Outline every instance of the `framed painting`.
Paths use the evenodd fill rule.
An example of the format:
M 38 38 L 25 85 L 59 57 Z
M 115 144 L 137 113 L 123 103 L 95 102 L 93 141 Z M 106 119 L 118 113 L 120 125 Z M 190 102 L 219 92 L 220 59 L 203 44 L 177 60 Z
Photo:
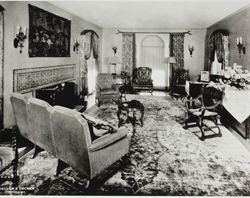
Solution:
M 70 39 L 71 25 L 71 21 L 61 17 L 39 8 L 35 6 L 29 4 L 29 57 L 70 57 Z
M 201 71 L 200 78 L 201 81 L 204 82 L 209 82 L 210 80 L 210 75 L 209 71 Z

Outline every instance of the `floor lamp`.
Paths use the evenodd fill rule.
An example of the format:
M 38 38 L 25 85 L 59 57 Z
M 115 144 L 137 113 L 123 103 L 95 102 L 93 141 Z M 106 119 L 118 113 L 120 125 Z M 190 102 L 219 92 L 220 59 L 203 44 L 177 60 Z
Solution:
M 170 75 L 171 73 L 170 80 L 170 94 L 172 94 L 173 88 L 173 83 L 174 69 L 173 65 L 176 63 L 176 58 L 174 57 L 170 57 L 166 58 L 165 62 L 170 65 Z

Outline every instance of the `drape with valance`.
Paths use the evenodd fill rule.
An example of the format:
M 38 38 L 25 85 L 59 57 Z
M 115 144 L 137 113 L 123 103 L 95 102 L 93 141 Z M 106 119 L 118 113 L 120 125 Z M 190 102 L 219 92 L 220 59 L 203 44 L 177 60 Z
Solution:
M 81 81 L 80 92 L 81 92 L 85 95 L 94 91 L 95 87 L 95 81 L 99 66 L 99 53 L 100 55 L 99 48 L 99 38 L 96 32 L 92 30 L 85 30 L 81 32 L 80 45 L 80 78 L 82 82 Z
M 176 57 L 175 58 L 176 60 L 175 69 L 180 69 L 184 68 L 184 33 L 170 33 L 170 56 Z
M 209 71 L 214 61 L 219 61 L 217 62 L 221 64 L 221 68 L 219 68 L 219 70 L 224 69 L 226 65 L 227 67 L 229 64 L 229 34 L 227 30 L 215 30 L 210 37 L 208 42 L 209 52 Z M 217 59 L 215 58 L 217 57 Z M 216 54 L 216 57 L 215 56 Z
M 135 33 L 122 33 L 122 71 L 124 71 L 130 74 L 132 74 L 133 68 L 137 67 L 136 66 L 136 44 Z

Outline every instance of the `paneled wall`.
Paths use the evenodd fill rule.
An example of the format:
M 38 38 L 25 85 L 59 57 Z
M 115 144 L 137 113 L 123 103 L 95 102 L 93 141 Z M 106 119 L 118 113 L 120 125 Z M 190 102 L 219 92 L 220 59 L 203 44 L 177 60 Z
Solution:
M 184 62 L 185 68 L 189 69 L 191 79 L 196 79 L 200 72 L 204 67 L 205 47 L 205 43 L 206 29 L 193 29 L 195 30 L 190 29 L 192 34 L 193 35 L 185 35 L 184 44 Z M 111 72 L 112 67 L 105 63 L 104 58 L 113 55 L 112 46 L 117 46 L 117 56 L 122 60 L 121 56 L 122 56 L 122 34 L 116 34 L 117 29 L 103 29 L 103 43 L 102 50 L 103 54 L 102 55 L 103 59 L 102 62 L 103 62 L 101 70 L 103 72 Z M 165 45 L 165 56 L 168 57 L 169 55 L 169 34 L 163 35 L 165 34 L 159 34 L 164 41 Z M 144 30 L 126 29 L 126 31 L 151 31 L 155 32 L 156 31 L 177 31 L 175 30 L 166 30 L 162 29 L 160 30 L 156 29 Z M 188 49 L 188 45 L 193 45 L 195 49 L 191 58 Z M 142 40 L 144 35 L 138 34 L 137 39 Z M 118 65 L 118 73 L 121 69 L 121 65 Z M 140 57 L 137 53 L 137 59 Z M 138 59 L 136 63 L 139 63 Z M 182 31 L 187 31 L 185 30 L 179 30 Z M 138 41 L 137 44 L 138 46 Z
M 7 127 L 12 126 L 14 122 L 11 105 L 9 100 L 9 96 L 13 91 L 13 70 L 16 69 L 26 68 L 41 67 L 59 65 L 72 64 L 76 64 L 76 76 L 79 75 L 79 55 L 73 51 L 74 38 L 80 36 L 80 32 L 86 29 L 92 29 L 97 32 L 100 38 L 100 42 L 102 42 L 102 29 L 74 15 L 62 10 L 47 2 L 43 1 L 30 2 L 24 1 L 19 1 L 13 2 L 9 1 L 7 2 L 0 2 L 0 4 L 5 8 L 4 15 L 4 81 L 4 126 Z M 16 28 L 19 25 L 26 27 L 29 27 L 28 4 L 31 4 L 40 8 L 48 11 L 64 18 L 71 20 L 71 24 L 70 57 L 64 57 L 60 58 L 56 57 L 44 58 L 34 57 L 30 58 L 28 55 L 28 38 L 24 42 L 23 54 L 19 54 L 19 49 L 13 48 L 13 40 L 15 36 Z
M 220 29 L 227 29 L 229 32 L 229 49 L 230 53 L 229 58 L 229 65 L 233 65 L 233 63 L 238 63 L 236 64 L 241 65 L 246 69 L 250 70 L 250 58 L 249 54 L 250 46 L 250 38 L 249 34 L 250 30 L 250 7 L 243 9 L 229 16 L 209 27 L 208 26 L 207 33 L 206 46 L 207 46 L 208 39 L 215 30 Z M 238 36 L 243 38 L 243 43 L 246 48 L 246 54 L 239 57 L 238 49 L 236 44 L 236 40 Z M 208 67 L 208 57 L 206 56 L 205 59 L 205 65 L 207 69 Z M 207 49 L 206 47 L 206 53 L 207 54 L 208 54 Z

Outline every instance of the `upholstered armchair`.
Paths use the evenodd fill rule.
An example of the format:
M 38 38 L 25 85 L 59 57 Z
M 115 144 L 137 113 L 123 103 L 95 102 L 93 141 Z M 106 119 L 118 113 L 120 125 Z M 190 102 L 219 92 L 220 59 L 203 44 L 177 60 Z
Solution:
M 116 85 L 113 77 L 112 74 L 104 73 L 100 73 L 99 75 L 98 73 L 96 84 L 96 102 L 98 106 L 102 105 L 100 104 L 106 101 L 118 101 L 120 97 L 120 94 L 117 86 Z
M 185 69 L 177 69 L 173 71 L 172 78 L 172 86 L 170 92 L 172 97 L 181 98 L 185 97 L 187 94 L 185 89 L 186 81 L 189 80 L 189 71 Z
M 133 69 L 132 78 L 132 86 L 135 91 L 143 90 L 145 91 L 149 91 L 151 94 L 152 96 L 153 90 L 153 81 L 151 77 L 152 73 L 152 69 L 148 67 L 138 67 Z
M 185 101 L 185 105 L 187 110 L 187 119 L 186 119 L 184 128 L 188 128 L 194 126 L 198 126 L 201 132 L 201 136 L 200 138 L 201 140 L 205 140 L 205 138 L 217 136 L 222 136 L 221 131 L 218 124 L 220 117 L 219 115 L 222 102 L 223 94 L 223 90 L 219 90 L 213 87 L 206 87 L 203 89 L 203 93 L 196 98 L 189 100 Z M 205 136 L 205 131 L 210 130 L 210 131 L 214 128 L 218 129 L 216 130 L 214 134 L 207 136 Z M 203 121 L 208 120 L 212 121 L 212 123 L 207 123 Z M 189 125 L 190 122 L 194 122 L 197 124 L 193 125 Z M 213 125 L 211 124 L 214 123 Z

